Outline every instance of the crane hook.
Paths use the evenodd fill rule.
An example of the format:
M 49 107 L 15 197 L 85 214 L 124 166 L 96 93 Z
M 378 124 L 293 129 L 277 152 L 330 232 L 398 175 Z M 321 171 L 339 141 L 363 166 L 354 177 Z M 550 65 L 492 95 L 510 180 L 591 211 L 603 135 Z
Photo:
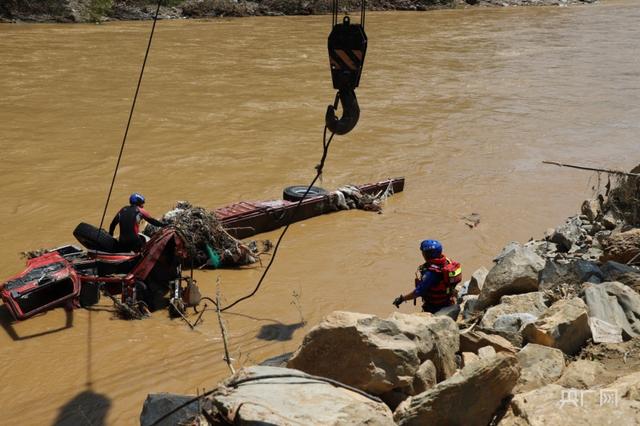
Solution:
M 351 131 L 356 125 L 359 119 L 360 111 L 356 96 L 354 90 L 348 89 L 342 89 L 337 92 L 334 104 L 327 107 L 327 111 L 325 117 L 325 122 L 327 127 L 331 132 L 339 135 L 343 135 Z M 342 117 L 338 118 L 336 114 L 338 104 L 338 100 L 342 107 Z

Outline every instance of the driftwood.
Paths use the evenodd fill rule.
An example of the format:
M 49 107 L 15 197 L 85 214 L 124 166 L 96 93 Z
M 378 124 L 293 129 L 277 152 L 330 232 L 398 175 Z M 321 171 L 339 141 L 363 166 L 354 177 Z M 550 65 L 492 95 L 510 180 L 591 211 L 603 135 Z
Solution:
M 610 174 L 627 176 L 634 177 L 640 177 L 640 173 L 632 173 L 609 169 L 595 168 L 568 164 L 550 161 L 542 161 L 543 164 L 547 164 L 554 165 L 561 167 L 565 167 L 583 170 L 600 172 Z
M 235 370 L 231 362 L 231 358 L 229 354 L 227 338 L 226 329 L 224 323 L 222 319 L 220 307 L 220 278 L 218 275 L 216 285 L 216 311 L 219 324 L 221 331 L 224 349 L 224 360 L 227 364 L 232 374 L 235 374 Z

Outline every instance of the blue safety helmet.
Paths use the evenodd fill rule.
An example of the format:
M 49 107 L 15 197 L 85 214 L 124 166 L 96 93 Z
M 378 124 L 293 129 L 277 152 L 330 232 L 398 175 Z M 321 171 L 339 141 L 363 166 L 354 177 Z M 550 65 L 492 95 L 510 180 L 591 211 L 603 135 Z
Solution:
M 131 205 L 141 205 L 145 203 L 145 199 L 143 195 L 138 193 L 134 193 L 130 195 L 129 200 L 129 201 Z
M 443 247 L 439 241 L 435 240 L 423 240 L 420 245 L 420 249 L 427 258 L 436 258 L 441 256 Z

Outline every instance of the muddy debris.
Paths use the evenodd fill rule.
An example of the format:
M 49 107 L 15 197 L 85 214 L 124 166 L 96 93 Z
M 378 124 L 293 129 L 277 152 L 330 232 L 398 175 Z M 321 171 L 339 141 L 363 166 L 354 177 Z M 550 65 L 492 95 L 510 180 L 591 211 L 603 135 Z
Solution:
M 258 262 L 260 254 L 267 252 L 271 249 L 272 245 L 269 240 L 261 241 L 252 241 L 245 243 L 235 238 L 228 233 L 213 212 L 201 207 L 192 205 L 189 201 L 178 201 L 176 206 L 162 217 L 163 221 L 175 227 L 184 239 L 188 249 L 189 256 L 184 263 L 187 267 L 201 268 L 208 267 L 216 268 L 222 266 L 237 266 L 248 265 Z M 152 236 L 158 229 L 149 224 L 145 229 L 145 235 Z

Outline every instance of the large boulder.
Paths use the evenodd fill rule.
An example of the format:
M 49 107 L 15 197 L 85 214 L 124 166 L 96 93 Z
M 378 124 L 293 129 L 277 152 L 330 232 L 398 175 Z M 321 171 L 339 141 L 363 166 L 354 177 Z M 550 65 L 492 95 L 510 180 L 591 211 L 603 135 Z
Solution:
M 604 277 L 603 281 L 611 282 L 616 281 L 626 285 L 632 288 L 636 291 L 640 291 L 640 269 L 613 261 L 608 261 L 601 267 Z
M 523 322 L 531 322 L 536 320 L 547 308 L 545 302 L 543 293 L 539 292 L 531 292 L 522 294 L 509 296 L 503 296 L 500 300 L 500 304 L 487 309 L 480 323 L 481 328 L 496 329 L 496 322 L 498 322 L 498 329 L 504 331 L 518 331 Z M 520 323 L 516 330 L 513 329 L 516 323 Z M 529 314 L 524 316 L 518 314 Z
M 600 362 L 582 359 L 571 363 L 565 370 L 561 377 L 556 383 L 566 388 L 579 389 L 587 389 L 601 383 L 602 378 L 605 371 L 603 366 Z
M 573 298 L 560 300 L 553 305 L 544 313 L 540 317 L 536 322 L 528 324 L 524 327 L 522 333 L 526 342 L 534 343 L 557 348 L 569 355 L 575 354 L 584 344 L 591 334 L 588 322 L 587 305 L 579 298 Z
M 552 384 L 527 392 L 515 395 L 511 401 L 507 415 L 500 421 L 499 426 L 537 426 L 560 425 L 568 424 L 594 426 L 609 425 L 623 425 L 628 426 L 640 424 L 640 402 L 627 397 L 622 396 L 618 389 L 625 389 L 625 384 L 621 383 L 617 388 L 608 387 L 600 391 L 565 388 L 557 384 Z
M 603 281 L 603 273 L 600 269 L 597 264 L 586 260 L 579 259 L 566 263 L 559 263 L 549 259 L 540 274 L 540 289 L 544 290 L 560 284 L 578 285 L 586 282 L 599 283 Z
M 492 357 L 481 359 L 466 366 L 456 375 L 438 384 L 433 388 L 410 398 L 401 403 L 394 413 L 394 420 L 400 425 L 487 425 L 504 399 L 510 394 L 519 377 L 519 366 L 516 358 L 512 355 L 498 354 Z
M 220 385 L 210 398 L 213 407 L 210 415 L 225 424 L 285 424 L 289 425 L 306 424 L 341 425 L 393 425 L 392 414 L 389 408 L 378 399 L 349 389 L 335 382 L 331 383 L 323 378 L 310 376 L 298 370 L 284 368 L 261 366 L 255 366 L 241 370 Z
M 629 231 L 613 234 L 603 241 L 604 254 L 601 259 L 601 261 L 613 260 L 622 263 L 627 263 L 635 257 L 640 258 L 640 228 L 636 228 Z
M 537 254 L 533 249 L 524 247 L 517 245 L 508 251 L 489 272 L 486 278 L 478 299 L 478 306 L 485 308 L 496 304 L 502 296 L 507 295 L 524 293 L 537 291 L 539 283 L 538 279 L 538 275 L 545 265 L 544 259 Z
M 521 368 L 521 375 L 516 390 L 517 393 L 531 390 L 545 385 L 554 382 L 561 377 L 565 367 L 565 357 L 561 350 L 540 345 L 528 343 L 517 355 Z
M 427 360 L 431 360 L 436 368 L 438 379 L 442 380 L 452 375 L 456 369 L 456 360 L 455 355 L 459 347 L 459 331 L 454 321 L 445 316 L 433 316 L 429 314 L 419 314 L 409 315 L 396 312 L 386 319 L 382 319 L 373 315 L 336 311 L 327 316 L 305 336 L 302 344 L 289 361 L 286 366 L 304 371 L 310 374 L 327 377 L 355 387 L 376 395 L 381 395 L 396 389 L 402 389 L 408 394 L 412 393 L 411 387 L 419 367 Z
M 640 296 L 632 290 L 620 283 L 614 282 L 610 282 L 597 285 L 589 285 L 584 288 L 583 297 L 588 307 L 590 317 L 595 318 L 620 328 L 623 333 L 623 337 L 627 339 L 631 337 L 637 336 L 640 329 L 640 320 L 636 318 L 636 314 L 640 315 Z M 593 322 L 594 327 L 598 326 L 599 322 Z M 621 301 L 626 308 L 626 311 L 620 303 Z

